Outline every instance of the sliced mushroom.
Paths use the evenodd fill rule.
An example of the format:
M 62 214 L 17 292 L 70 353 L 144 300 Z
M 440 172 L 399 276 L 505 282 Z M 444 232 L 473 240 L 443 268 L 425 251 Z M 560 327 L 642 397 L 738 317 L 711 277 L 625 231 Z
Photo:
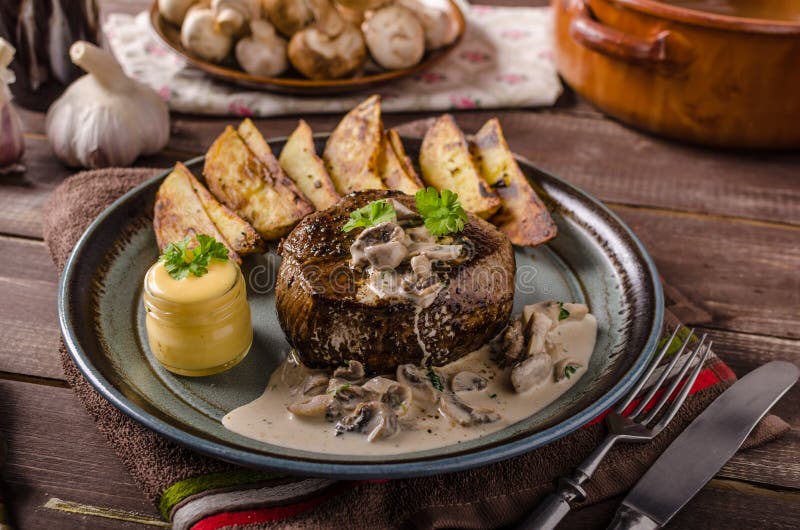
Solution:
M 288 410 L 297 416 L 310 417 L 321 417 L 326 415 L 328 408 L 333 401 L 333 397 L 328 394 L 323 394 L 319 395 L 316 395 L 295 403 L 293 403 L 288 406 Z
M 333 378 L 342 379 L 352 382 L 362 382 L 365 376 L 365 371 L 362 363 L 356 360 L 350 360 L 346 366 L 341 366 L 335 369 L 333 373 Z
M 486 388 L 489 382 L 479 374 L 469 371 L 462 371 L 453 376 L 450 382 L 450 387 L 453 392 L 471 391 L 482 390 Z
M 554 365 L 553 376 L 555 381 L 558 382 L 564 379 L 569 379 L 578 369 L 583 367 L 582 364 L 570 357 L 560 360 Z
M 462 249 L 462 245 L 433 245 L 425 249 L 421 249 L 419 253 L 425 255 L 430 261 L 452 261 L 457 259 L 461 255 Z
M 512 367 L 510 378 L 513 386 L 516 392 L 521 393 L 540 385 L 552 374 L 552 358 L 546 353 L 541 353 L 527 358 Z
M 422 220 L 418 213 L 407 207 L 399 201 L 392 199 L 386 200 L 391 204 L 395 211 L 396 217 L 398 221 L 415 220 Z
M 552 324 L 552 320 L 544 313 L 535 312 L 527 322 L 524 333 L 526 344 L 526 356 L 530 357 L 538 354 L 544 351 L 547 335 L 551 328 Z
M 504 331 L 490 342 L 490 347 L 496 362 L 501 366 L 507 366 L 519 360 L 523 355 L 525 346 L 522 321 L 519 317 L 511 320 Z
M 569 315 L 568 318 L 572 320 L 580 320 L 584 318 L 589 312 L 588 306 L 584 304 L 574 303 L 563 303 L 563 309 L 570 314 Z
M 403 242 L 405 234 L 400 226 L 392 222 L 385 222 L 375 226 L 367 228 L 357 237 L 350 247 L 351 257 L 351 266 L 356 267 L 362 267 L 368 264 L 378 270 L 387 270 L 396 269 L 407 255 L 407 250 Z
M 444 415 L 463 426 L 469 426 L 486 423 L 490 423 L 500 419 L 500 415 L 496 412 L 487 408 L 474 408 L 467 404 L 451 393 L 447 392 L 442 394 L 439 401 L 439 411 Z
M 439 392 L 433 386 L 428 376 L 427 371 L 413 364 L 404 364 L 397 367 L 397 378 L 398 382 L 409 387 L 413 395 L 414 400 L 424 404 L 432 404 L 437 401 Z
M 549 318 L 551 323 L 551 328 L 553 328 L 557 325 L 559 321 L 560 307 L 559 303 L 553 300 L 549 300 L 538 303 L 527 305 L 523 308 L 523 318 L 526 323 L 530 320 L 533 314 L 538 313 L 543 314 Z
M 333 399 L 341 404 L 345 411 L 353 410 L 359 403 L 373 399 L 375 394 L 366 390 L 359 386 L 355 385 L 345 384 L 335 389 L 332 393 Z
M 432 265 L 430 260 L 424 255 L 418 255 L 411 258 L 410 263 L 412 269 L 417 278 L 424 279 L 430 277 L 432 273 Z
M 387 377 L 377 376 L 368 380 L 363 384 L 361 385 L 363 389 L 374 393 L 380 395 L 384 393 L 388 389 L 390 385 L 395 384 L 397 382 Z
M 367 439 L 370 443 L 378 439 L 390 437 L 398 431 L 398 423 L 396 415 L 387 404 L 375 401 L 360 403 L 353 413 L 344 417 L 335 425 L 336 435 L 346 432 L 359 432 L 367 434 Z
M 553 335 L 549 333 L 545 341 L 545 351 L 550 355 L 553 360 L 556 360 L 560 358 L 564 350 L 563 343 L 552 336 Z
M 314 396 L 326 393 L 329 381 L 329 378 L 323 374 L 312 374 L 307 376 L 302 385 L 301 392 L 303 396 Z
M 419 227 L 408 228 L 404 231 L 407 238 L 407 243 L 409 246 L 413 244 L 434 244 L 435 240 L 429 230 L 424 226 L 417 226 Z
M 407 413 L 412 402 L 413 396 L 411 389 L 403 384 L 393 383 L 381 394 L 381 401 L 389 406 L 398 416 L 402 416 Z

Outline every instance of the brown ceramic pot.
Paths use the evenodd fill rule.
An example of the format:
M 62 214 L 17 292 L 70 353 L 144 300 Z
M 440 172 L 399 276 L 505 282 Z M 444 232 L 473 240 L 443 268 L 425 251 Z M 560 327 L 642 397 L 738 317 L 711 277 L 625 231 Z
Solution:
M 783 149 L 800 148 L 800 22 L 737 17 L 687 9 L 650 0 L 551 0 L 555 18 L 556 64 L 563 78 L 573 89 L 606 113 L 629 124 L 658 134 L 702 144 L 734 148 Z

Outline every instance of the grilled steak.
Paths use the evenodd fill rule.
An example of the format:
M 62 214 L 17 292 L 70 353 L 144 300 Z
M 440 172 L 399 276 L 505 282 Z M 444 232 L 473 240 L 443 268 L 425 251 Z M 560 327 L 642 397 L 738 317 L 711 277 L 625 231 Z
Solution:
M 443 285 L 429 306 L 423 307 L 410 301 L 380 298 L 366 299 L 362 296 L 368 275 L 363 269 L 351 267 L 350 246 L 364 229 L 359 228 L 346 233 L 341 230 L 351 212 L 375 200 L 392 198 L 416 213 L 414 198 L 396 191 L 370 190 L 349 194 L 332 207 L 305 217 L 283 241 L 279 250 L 283 259 L 278 274 L 276 305 L 280 324 L 290 343 L 298 352 L 303 363 L 314 368 L 337 366 L 352 360 L 359 360 L 370 373 L 393 373 L 398 365 L 406 363 L 442 365 L 453 361 L 485 344 L 503 329 L 510 317 L 514 292 L 515 260 L 512 247 L 507 238 L 486 221 L 469 214 L 469 223 L 455 238 L 463 247 L 462 258 L 438 271 L 437 275 Z

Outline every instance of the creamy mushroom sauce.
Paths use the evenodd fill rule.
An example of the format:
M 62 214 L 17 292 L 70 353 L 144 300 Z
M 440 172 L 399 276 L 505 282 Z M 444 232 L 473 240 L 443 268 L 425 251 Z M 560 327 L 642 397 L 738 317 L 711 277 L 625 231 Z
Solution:
M 370 442 L 367 432 L 337 432 L 337 420 L 326 421 L 325 416 L 307 417 L 296 415 L 289 411 L 289 407 L 314 397 L 302 394 L 316 375 L 322 381 L 332 375 L 330 371 L 311 370 L 301 365 L 292 353 L 272 375 L 264 393 L 257 399 L 228 413 L 221 422 L 227 429 L 258 441 L 300 450 L 349 455 L 395 454 L 429 449 L 461 443 L 501 429 L 527 418 L 548 405 L 574 385 L 583 376 L 595 345 L 597 322 L 593 315 L 585 313 L 585 306 L 577 304 L 563 304 L 572 310 L 570 316 L 561 320 L 557 317 L 545 334 L 543 351 L 538 354 L 547 356 L 547 374 L 529 389 L 518 392 L 512 384 L 512 366 L 501 367 L 495 360 L 504 358 L 497 345 L 484 347 L 436 370 L 446 388 L 444 392 L 436 392 L 436 402 L 425 403 L 413 396 L 408 407 L 397 407 L 396 432 L 386 437 L 377 436 Z M 484 414 L 486 422 L 464 426 L 442 412 L 444 401 L 454 399 Z M 563 307 L 553 301 L 526 307 L 526 312 L 515 320 L 524 327 L 532 325 L 531 318 L 537 314 L 553 316 L 553 309 Z M 450 391 L 451 385 L 469 383 L 475 373 L 484 379 L 487 386 L 477 390 Z M 376 377 L 372 382 L 360 383 L 356 381 L 348 384 L 377 389 L 386 387 L 390 382 Z M 557 368 L 563 371 L 567 359 L 574 369 L 568 378 L 555 372 Z M 331 393 L 325 392 L 316 399 L 327 400 Z M 519 366 L 524 360 L 518 358 L 513 366 Z
M 354 360 L 333 370 L 312 370 L 302 365 L 293 352 L 272 375 L 263 396 L 227 414 L 221 422 L 227 429 L 260 441 L 296 449 L 337 454 L 394 454 L 435 448 L 459 443 L 502 429 L 536 413 L 566 391 L 583 375 L 595 345 L 597 322 L 585 305 L 546 301 L 524 307 L 523 314 L 511 320 L 505 330 L 488 345 L 443 367 L 428 367 L 429 355 L 419 335 L 418 321 L 421 311 L 432 303 L 445 285 L 440 265 L 446 270 L 465 258 L 466 239 L 431 235 L 417 214 L 391 198 L 396 219 L 365 228 L 350 246 L 351 267 L 364 272 L 366 279 L 356 297 L 368 306 L 379 299 L 409 303 L 416 307 L 414 329 L 423 354 L 420 365 L 406 364 L 397 367 L 396 373 L 367 379 L 362 363 Z

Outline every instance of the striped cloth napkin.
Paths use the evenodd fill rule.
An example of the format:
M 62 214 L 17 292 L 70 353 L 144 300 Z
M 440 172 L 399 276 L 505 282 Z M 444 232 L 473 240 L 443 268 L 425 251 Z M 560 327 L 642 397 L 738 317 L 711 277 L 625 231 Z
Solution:
M 376 88 L 382 97 L 384 111 L 440 111 L 454 109 L 536 107 L 553 105 L 562 90 L 552 59 L 550 8 L 503 7 L 462 4 L 468 26 L 465 38 L 444 60 L 418 75 Z M 293 97 L 243 88 L 211 79 L 165 46 L 151 28 L 148 13 L 136 15 L 111 14 L 103 27 L 109 46 L 127 74 L 153 88 L 168 102 L 171 110 L 191 114 L 251 116 L 268 116 L 304 113 L 335 113 L 348 111 L 370 94 L 350 93 L 335 97 Z
M 525 455 L 477 469 L 445 475 L 386 481 L 337 481 L 321 478 L 304 478 L 247 469 L 203 456 L 169 441 L 131 420 L 94 391 L 76 368 L 62 343 L 60 353 L 67 381 L 141 489 L 175 530 L 306 528 L 320 529 L 441 528 L 494 528 L 515 522 L 553 488 L 552 481 L 574 469 L 600 442 L 605 431 L 600 418 L 562 439 Z M 45 240 L 59 272 L 62 268 L 73 246 L 89 223 L 117 197 L 157 173 L 157 169 L 112 168 L 81 173 L 66 180 L 52 195 L 44 209 Z M 590 504 L 619 494 L 631 487 L 673 439 L 709 404 L 736 380 L 734 373 L 713 354 L 676 419 L 652 443 L 615 446 L 586 488 Z M 776 416 L 766 416 L 744 444 L 746 448 L 769 442 L 789 430 L 789 426 Z M 675 290 L 667 289 L 670 326 L 679 317 L 703 315 Z

